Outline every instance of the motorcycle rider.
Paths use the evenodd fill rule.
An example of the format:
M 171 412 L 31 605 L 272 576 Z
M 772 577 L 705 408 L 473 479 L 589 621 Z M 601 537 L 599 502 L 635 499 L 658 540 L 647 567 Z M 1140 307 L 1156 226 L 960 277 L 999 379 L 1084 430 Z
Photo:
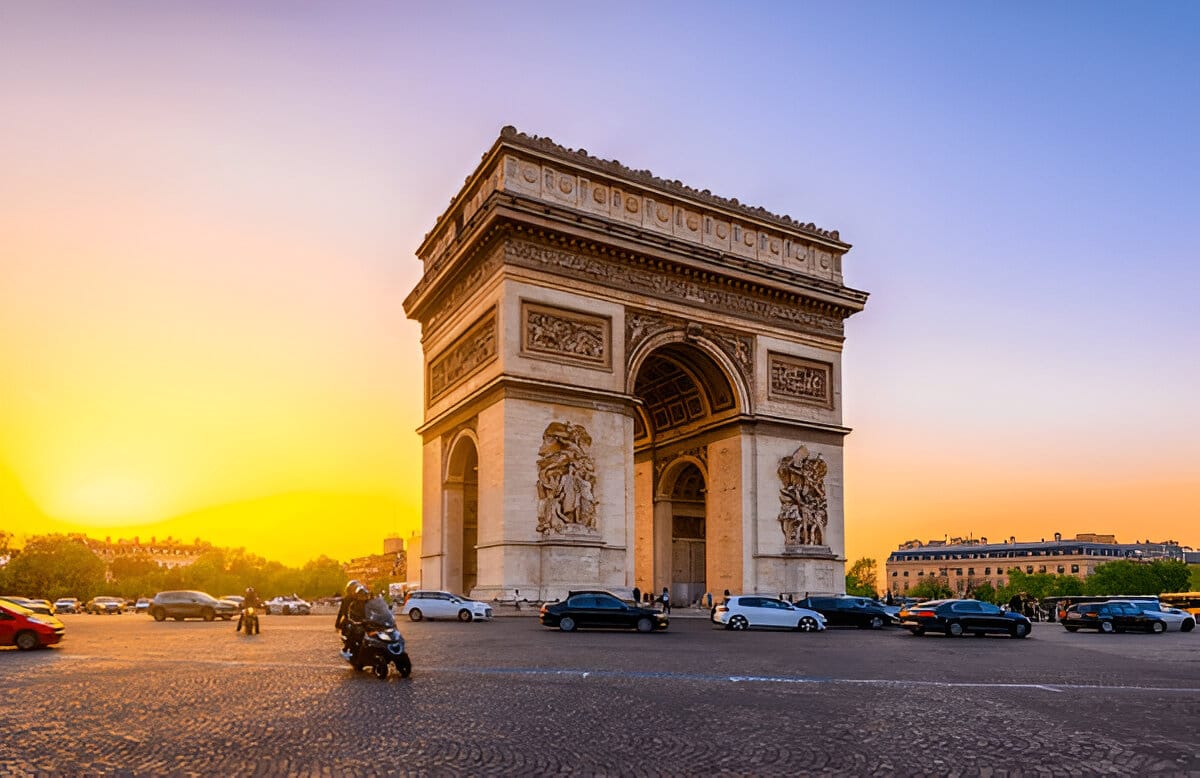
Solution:
M 251 607 L 257 609 L 261 608 L 261 601 L 252 585 L 245 589 L 241 606 L 238 623 L 235 632 L 242 630 L 244 622 L 244 609 Z
M 370 590 L 355 579 L 347 583 L 344 595 L 335 622 L 335 628 L 341 631 L 344 641 L 344 654 L 349 658 L 356 653 L 364 632 L 365 606 L 370 597 Z

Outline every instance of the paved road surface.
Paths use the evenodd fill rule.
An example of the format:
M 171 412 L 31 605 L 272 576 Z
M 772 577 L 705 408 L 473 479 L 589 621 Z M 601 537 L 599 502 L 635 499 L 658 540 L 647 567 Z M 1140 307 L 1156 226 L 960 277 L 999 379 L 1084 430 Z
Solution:
M 836 774 L 1179 773 L 1200 772 L 1200 634 L 1126 635 L 1068 634 L 1055 624 L 1036 625 L 1031 639 L 913 637 L 902 631 L 835 630 L 822 634 L 724 632 L 701 620 L 676 619 L 666 634 L 544 631 L 532 618 L 508 617 L 490 623 L 402 622 L 416 670 L 409 681 L 354 673 L 338 656 L 339 643 L 330 616 L 263 617 L 261 636 L 236 635 L 230 622 L 154 622 L 146 616 L 65 616 L 68 637 L 60 648 L 30 652 L 0 650 L 0 776 L 34 774 L 474 774 Z

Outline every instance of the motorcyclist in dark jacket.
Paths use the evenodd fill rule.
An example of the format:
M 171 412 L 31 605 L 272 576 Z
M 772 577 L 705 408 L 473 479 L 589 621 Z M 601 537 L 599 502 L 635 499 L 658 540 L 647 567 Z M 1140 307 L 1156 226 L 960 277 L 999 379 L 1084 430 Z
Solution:
M 344 652 L 351 656 L 356 653 L 365 630 L 364 624 L 365 618 L 365 606 L 370 597 L 369 588 L 356 581 L 352 581 L 347 584 L 347 593 L 343 598 L 335 623 L 335 627 L 341 630 L 344 640 Z
M 335 621 L 335 629 L 342 630 L 346 621 L 349 609 L 354 600 L 354 594 L 356 589 L 361 586 L 360 582 L 356 580 L 350 580 L 345 586 L 343 595 L 340 601 L 339 608 Z
M 251 586 L 246 588 L 241 605 L 237 627 L 235 631 L 241 631 L 244 624 L 244 609 L 252 607 L 256 609 L 261 608 L 261 601 L 257 594 L 256 590 Z

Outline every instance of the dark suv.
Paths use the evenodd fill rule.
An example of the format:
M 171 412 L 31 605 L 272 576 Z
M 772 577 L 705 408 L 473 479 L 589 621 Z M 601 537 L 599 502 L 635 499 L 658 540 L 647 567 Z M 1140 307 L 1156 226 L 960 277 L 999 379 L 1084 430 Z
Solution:
M 880 604 L 868 598 L 848 596 L 831 596 L 827 597 L 809 597 L 795 603 L 796 605 L 816 611 L 825 616 L 828 626 L 852 626 L 860 628 L 880 629 L 884 626 L 897 624 L 898 620 Z
M 149 614 L 158 622 L 170 618 L 181 621 L 187 618 L 200 618 L 206 621 L 213 621 L 216 617 L 229 621 L 240 612 L 236 603 L 219 600 L 204 592 L 185 590 L 159 592 L 151 601 L 148 610 Z

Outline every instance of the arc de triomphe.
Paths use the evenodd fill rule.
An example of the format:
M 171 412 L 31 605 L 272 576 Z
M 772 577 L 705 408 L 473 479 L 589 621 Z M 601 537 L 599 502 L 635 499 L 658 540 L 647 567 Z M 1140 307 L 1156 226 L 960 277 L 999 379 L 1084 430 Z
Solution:
M 838 234 L 588 155 L 506 127 L 422 243 L 423 277 L 404 302 L 407 315 L 421 322 L 424 358 L 422 586 L 463 592 L 479 598 L 557 598 L 576 587 L 657 592 L 670 587 L 676 603 L 723 592 L 797 593 L 844 590 L 843 443 L 840 370 L 845 319 L 864 308 L 867 295 L 843 284 L 841 258 L 850 248 Z

